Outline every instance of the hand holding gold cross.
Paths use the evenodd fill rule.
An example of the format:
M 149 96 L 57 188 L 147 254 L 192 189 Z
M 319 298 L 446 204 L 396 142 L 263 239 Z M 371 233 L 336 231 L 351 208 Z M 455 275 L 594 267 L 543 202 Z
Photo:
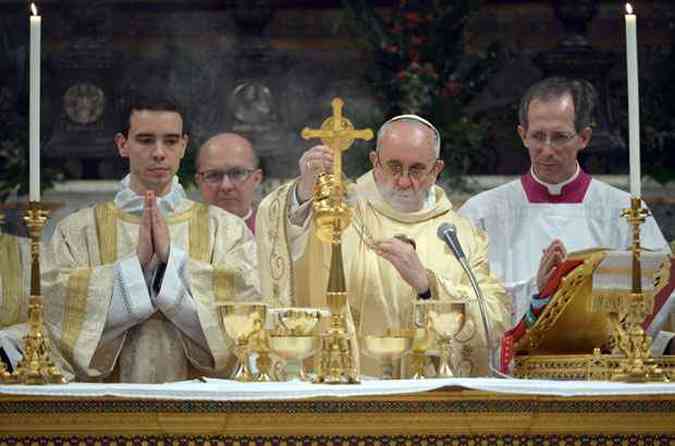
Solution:
M 334 167 L 333 171 L 336 182 L 340 182 L 342 177 L 342 152 L 348 150 L 353 143 L 355 139 L 361 139 L 367 141 L 373 138 L 373 133 L 371 129 L 355 130 L 351 122 L 342 116 L 342 109 L 344 102 L 339 98 L 335 98 L 330 102 L 333 110 L 333 115 L 325 120 L 322 124 L 320 129 L 312 129 L 305 127 L 300 134 L 305 139 L 320 138 L 323 144 L 331 148 L 334 153 Z

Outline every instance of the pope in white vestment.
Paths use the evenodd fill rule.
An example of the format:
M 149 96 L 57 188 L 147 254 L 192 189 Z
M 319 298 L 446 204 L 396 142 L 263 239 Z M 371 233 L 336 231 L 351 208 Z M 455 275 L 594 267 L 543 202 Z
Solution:
M 418 149 L 407 139 L 413 131 L 429 132 L 415 119 L 407 118 L 391 125 L 388 135 L 380 135 L 379 154 L 381 162 L 375 162 L 375 168 L 361 177 L 348 193 L 353 199 L 354 222 L 343 233 L 342 246 L 348 301 L 356 335 L 385 334 L 386 329 L 409 326 L 413 303 L 425 288 L 430 299 L 467 301 L 471 328 L 465 331 L 460 348 L 463 357 L 462 372 L 468 375 L 484 375 L 488 373 L 485 336 L 475 295 L 463 270 L 448 248 L 436 235 L 439 225 L 446 222 L 456 225 L 458 236 L 487 301 L 488 316 L 496 340 L 509 325 L 509 301 L 502 286 L 490 273 L 487 261 L 488 242 L 485 234 L 455 212 L 444 191 L 430 180 L 418 210 L 408 210 L 395 207 L 397 198 L 412 196 L 409 185 L 424 181 L 423 177 L 405 179 L 398 176 L 400 187 L 393 192 L 387 189 L 382 165 L 392 166 L 400 158 L 412 157 L 413 175 L 419 174 L 414 159 L 432 158 L 431 148 Z M 298 181 L 280 187 L 265 198 L 259 207 L 256 232 L 263 293 L 274 305 L 324 307 L 331 253 L 330 246 L 319 241 L 315 234 L 311 217 L 311 200 L 298 203 L 297 191 L 303 180 L 302 176 Z M 413 261 L 397 267 L 390 251 L 384 252 L 368 245 L 355 229 L 356 224 L 387 249 L 407 249 L 421 262 L 422 274 L 428 281 L 419 287 L 414 277 L 406 274 L 415 269 Z M 378 376 L 379 369 L 373 359 L 360 355 L 361 374 Z M 327 153 L 325 146 L 318 146 L 306 152 L 300 162 L 301 166 Z M 394 238 L 398 233 L 415 242 L 415 250 Z M 404 138 L 400 153 L 394 141 L 395 137 Z M 405 372 L 400 372 L 395 365 L 394 376 L 405 376 Z M 383 139 L 390 144 L 382 144 Z
M 196 203 L 186 198 L 183 189 L 175 177 L 169 194 L 157 198 L 158 206 L 169 227 L 171 240 L 169 260 L 163 273 L 156 269 L 145 276 L 135 256 L 144 199 L 129 189 L 127 176 L 114 201 L 81 210 L 60 221 L 50 242 L 49 263 L 43 273 L 43 292 L 47 298 L 46 322 L 49 335 L 60 355 L 60 363 L 69 377 L 84 380 L 106 378 L 123 382 L 161 382 L 185 379 L 196 374 L 224 372 L 231 359 L 231 341 L 227 339 L 214 307 L 220 301 L 258 299 L 255 240 L 241 219 L 218 208 Z

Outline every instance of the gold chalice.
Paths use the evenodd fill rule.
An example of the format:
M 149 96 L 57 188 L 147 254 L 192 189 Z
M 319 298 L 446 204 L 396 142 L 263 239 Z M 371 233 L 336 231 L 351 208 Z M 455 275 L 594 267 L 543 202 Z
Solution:
M 257 334 L 264 330 L 267 309 L 267 305 L 262 303 L 224 303 L 216 307 L 227 333 L 235 342 L 235 354 L 237 357 L 239 365 L 232 378 L 236 380 L 245 382 L 254 380 L 254 378 L 249 367 L 249 356 L 250 352 L 249 343 L 249 338 L 253 335 Z
M 431 327 L 429 318 L 427 316 L 427 306 L 422 302 L 416 302 L 413 307 L 413 319 L 414 335 L 413 344 L 411 350 L 411 361 L 412 379 L 425 379 L 424 372 L 427 352 L 432 346 L 434 342 L 434 333 Z
M 272 310 L 274 327 L 269 338 L 271 349 L 287 364 L 292 361 L 299 361 L 299 378 L 304 381 L 308 380 L 306 371 L 304 367 L 304 360 L 316 354 L 320 347 L 319 325 L 324 313 L 319 309 L 296 307 L 292 308 L 282 308 Z
M 382 379 L 393 379 L 393 361 L 402 357 L 405 353 L 410 351 L 413 345 L 416 330 L 410 329 L 391 328 L 386 330 L 385 335 L 365 335 L 361 337 L 360 343 L 361 349 L 364 354 L 373 358 L 379 362 L 382 369 Z
M 463 328 L 466 320 L 466 306 L 465 302 L 457 301 L 428 301 L 417 303 L 421 312 L 426 317 L 426 321 L 435 335 L 439 351 L 440 361 L 439 368 L 437 376 L 441 378 L 453 377 L 454 360 L 451 356 L 451 345 L 454 338 Z

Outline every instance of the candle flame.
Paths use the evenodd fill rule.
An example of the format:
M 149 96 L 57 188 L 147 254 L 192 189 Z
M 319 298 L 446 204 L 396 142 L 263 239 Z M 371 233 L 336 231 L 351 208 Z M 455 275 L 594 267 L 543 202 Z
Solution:
M 31 3 L 31 11 L 34 16 L 37 16 L 38 14 L 37 8 L 35 4 L 33 3 Z
M 633 14 L 633 9 L 630 3 L 626 3 L 626 11 L 629 15 Z

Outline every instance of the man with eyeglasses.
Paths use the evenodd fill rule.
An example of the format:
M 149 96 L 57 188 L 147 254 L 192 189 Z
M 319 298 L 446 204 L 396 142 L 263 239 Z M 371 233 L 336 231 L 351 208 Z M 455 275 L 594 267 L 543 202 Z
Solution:
M 255 241 L 241 219 L 219 209 L 189 200 L 175 175 L 189 143 L 183 113 L 174 101 L 156 92 L 145 92 L 133 98 L 123 116 L 122 130 L 114 136 L 119 156 L 129 160 L 129 172 L 113 200 L 80 210 L 59 222 L 50 241 L 48 263 L 42 276 L 47 309 L 45 318 L 57 361 L 68 379 L 155 383 L 183 380 L 205 374 L 224 375 L 234 363 L 231 348 L 232 343 L 223 330 L 215 307 L 221 301 L 259 300 Z
M 383 335 L 390 329 L 409 326 L 413 302 L 418 299 L 470 299 L 468 315 L 477 324 L 457 337 L 466 343 L 458 345 L 459 375 L 487 375 L 486 342 L 482 330 L 476 330 L 480 317 L 468 279 L 448 249 L 437 237 L 437 228 L 443 223 L 455 224 L 461 242 L 485 294 L 495 336 L 499 336 L 510 323 L 509 299 L 500 283 L 490 275 L 487 262 L 487 238 L 466 219 L 456 214 L 445 193 L 435 182 L 445 163 L 439 159 L 441 142 L 439 133 L 431 123 L 415 115 L 404 115 L 389 120 L 379 129 L 376 150 L 370 153 L 371 169 L 348 188 L 348 200 L 353 210 L 352 224 L 343 232 L 342 245 L 350 311 L 348 317 L 351 329 L 360 335 L 368 334 Z M 304 153 L 299 162 L 300 176 L 294 181 L 275 190 L 263 200 L 259 208 L 256 233 L 263 291 L 276 305 L 324 307 L 331 253 L 330 247 L 318 241 L 313 231 L 312 212 L 312 189 L 320 170 L 332 170 L 333 154 L 327 146 L 315 146 Z M 360 362 L 361 374 L 376 376 L 380 369 L 372 359 L 362 356 L 353 359 Z M 409 376 L 397 361 L 392 372 L 395 377 Z
M 570 251 L 592 248 L 626 249 L 632 242 L 631 228 L 621 214 L 622 209 L 630 207 L 629 194 L 593 178 L 580 167 L 576 156 L 589 145 L 592 133 L 591 125 L 596 96 L 594 89 L 589 82 L 555 77 L 545 79 L 530 87 L 520 101 L 518 133 L 530 156 L 531 166 L 528 172 L 519 179 L 475 196 L 467 201 L 459 211 L 488 233 L 491 242 L 489 252 L 491 269 L 502 279 L 513 298 L 513 320 L 515 324 L 526 315 L 533 321 L 545 303 L 538 295 Z M 669 247 L 652 216 L 641 227 L 641 244 L 646 249 L 669 251 Z M 673 302 L 672 297 L 661 309 L 649 327 L 653 335 L 667 316 Z M 662 352 L 673 335 L 662 332 L 653 344 L 655 351 Z
M 263 179 L 263 173 L 259 166 L 260 162 L 249 140 L 235 133 L 221 133 L 210 138 L 200 147 L 196 160 L 196 172 L 195 179 L 204 201 L 208 204 L 216 206 L 242 218 L 251 231 L 255 233 L 255 223 L 256 209 L 254 205 L 256 189 Z

